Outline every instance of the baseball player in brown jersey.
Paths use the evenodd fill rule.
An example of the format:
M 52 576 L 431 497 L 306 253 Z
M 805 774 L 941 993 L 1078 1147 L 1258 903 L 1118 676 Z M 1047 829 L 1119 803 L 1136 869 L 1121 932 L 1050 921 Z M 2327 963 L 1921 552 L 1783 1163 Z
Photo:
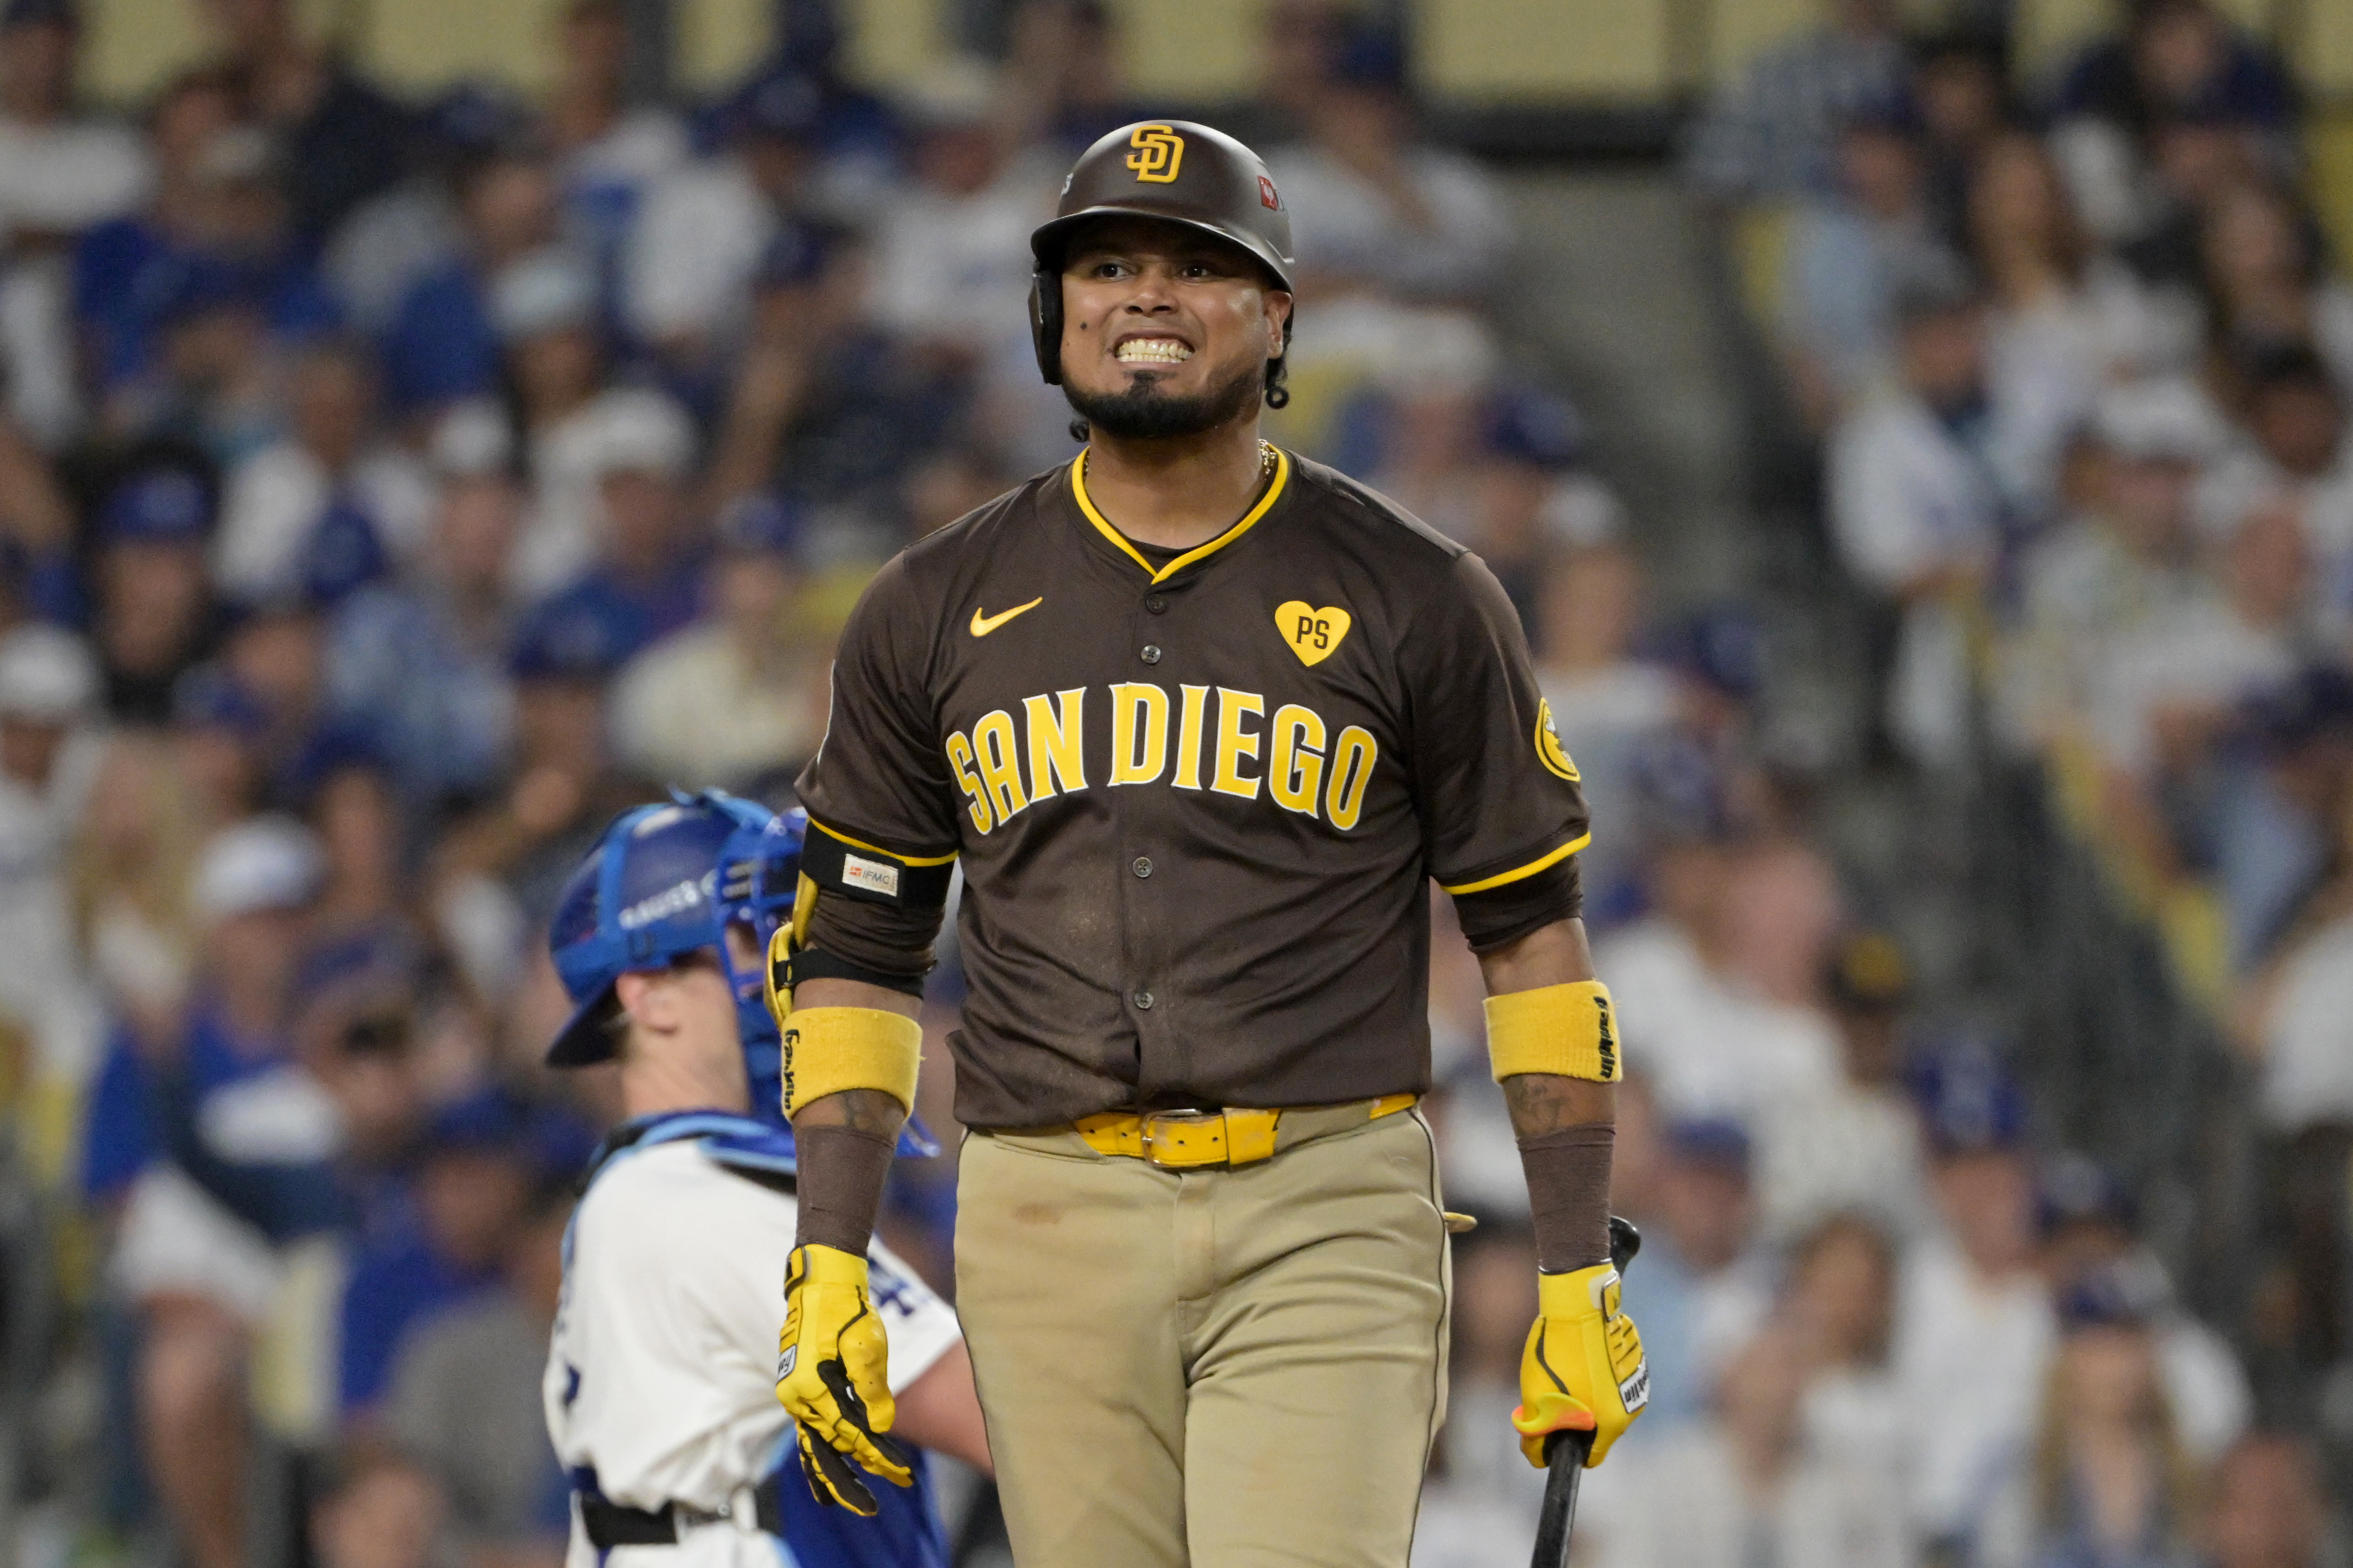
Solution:
M 1618 1057 L 1607 994 L 1590 972 L 1576 869 L 1588 815 L 1504 595 L 1479 560 L 1361 485 L 1259 439 L 1260 402 L 1279 403 L 1292 320 L 1290 215 L 1254 153 L 1208 127 L 1166 121 L 1117 131 L 1082 156 L 1034 243 L 1039 360 L 1092 431 L 1084 452 L 904 552 L 876 577 L 842 637 L 828 740 L 799 784 L 812 823 L 795 925 L 773 953 L 801 1173 L 800 1237 L 789 1273 L 778 1385 L 819 1492 L 860 1501 L 857 1467 L 898 1480 L 881 1331 L 865 1302 L 863 1255 L 896 1128 L 913 1094 L 920 1035 L 913 1016 L 955 861 L 965 868 L 959 930 L 970 990 L 953 1049 L 962 1148 L 956 1284 L 1017 1559 L 1027 1568 L 1405 1563 L 1423 1468 L 1443 1411 L 1450 1266 L 1430 1133 L 1414 1103 L 1429 1084 L 1427 879 L 1451 892 L 1488 982 L 1490 1046 L 1525 1155 L 1544 1271 L 1514 1421 L 1535 1462 L 1547 1432 L 1590 1429 L 1598 1464 L 1647 1395 L 1641 1346 L 1608 1262 L 1606 1201 Z

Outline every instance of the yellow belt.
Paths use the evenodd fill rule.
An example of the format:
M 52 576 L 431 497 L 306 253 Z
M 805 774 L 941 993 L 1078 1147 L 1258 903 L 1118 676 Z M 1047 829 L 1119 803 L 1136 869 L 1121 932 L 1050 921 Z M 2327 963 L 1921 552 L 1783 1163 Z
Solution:
M 1087 1144 L 1102 1154 L 1136 1158 L 1165 1167 L 1187 1168 L 1214 1165 L 1242 1165 L 1268 1159 L 1277 1152 L 1278 1126 L 1285 1111 L 1268 1109 L 1232 1109 L 1218 1111 L 1108 1112 L 1084 1118 L 1071 1124 Z M 1366 1101 L 1369 1121 L 1413 1107 L 1419 1096 L 1406 1092 Z

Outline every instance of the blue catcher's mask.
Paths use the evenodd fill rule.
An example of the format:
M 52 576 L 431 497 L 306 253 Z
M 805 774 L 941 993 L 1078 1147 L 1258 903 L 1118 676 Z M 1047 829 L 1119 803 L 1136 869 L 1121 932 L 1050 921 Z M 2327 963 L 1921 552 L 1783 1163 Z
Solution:
M 743 1012 L 744 984 L 723 937 L 727 910 L 721 896 L 723 854 L 733 837 L 771 820 L 765 809 L 715 792 L 626 810 L 610 824 L 560 892 L 550 931 L 551 954 L 576 1009 L 546 1053 L 551 1067 L 581 1067 L 609 1059 L 617 1053 L 611 1021 L 617 1006 L 615 986 L 622 973 L 661 970 L 693 953 L 715 949 Z
M 691 952 L 715 950 L 733 997 L 755 1117 L 783 1128 L 780 1032 L 765 1001 L 765 957 L 773 934 L 792 917 L 807 816 L 799 809 L 781 816 L 720 790 L 706 790 L 691 796 L 674 790 L 671 803 L 632 807 L 611 824 L 562 889 L 550 931 L 551 953 L 576 1009 L 545 1055 L 550 1067 L 580 1067 L 609 1059 L 615 1055 L 616 983 L 622 973 L 666 968 Z M 901 1153 L 925 1156 L 938 1152 L 927 1131 L 912 1117 L 899 1138 Z M 729 924 L 744 926 L 754 961 L 740 966 L 724 938 Z

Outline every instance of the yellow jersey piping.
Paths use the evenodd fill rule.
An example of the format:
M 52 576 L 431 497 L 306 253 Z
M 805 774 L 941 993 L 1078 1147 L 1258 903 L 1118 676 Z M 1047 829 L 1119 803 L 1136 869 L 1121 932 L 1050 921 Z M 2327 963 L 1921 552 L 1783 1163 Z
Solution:
M 1233 526 L 1215 539 L 1180 555 L 1155 571 L 1132 542 L 1103 517 L 1092 501 L 1083 484 L 1083 469 L 1088 453 L 1084 449 L 1072 463 L 1071 472 L 1074 497 L 1085 516 L 1100 532 L 1145 571 L 1155 584 L 1164 581 L 1180 570 L 1228 546 L 1254 526 L 1271 509 L 1283 491 L 1289 474 L 1289 457 L 1279 447 L 1275 448 L 1277 469 L 1265 495 Z
M 869 844 L 810 818 L 810 826 L 843 843 L 872 854 L 880 855 L 911 868 L 946 865 L 958 859 L 956 852 L 936 857 L 912 857 Z
M 1518 868 L 1471 882 L 1458 885 L 1440 885 L 1443 892 L 1457 896 L 1484 891 L 1528 878 L 1578 852 L 1590 843 L 1589 832 Z

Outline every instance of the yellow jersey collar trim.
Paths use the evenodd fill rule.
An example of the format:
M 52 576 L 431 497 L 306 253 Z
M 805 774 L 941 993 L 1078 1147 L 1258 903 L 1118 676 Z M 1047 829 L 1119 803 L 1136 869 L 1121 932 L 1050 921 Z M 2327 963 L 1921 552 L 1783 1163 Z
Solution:
M 1203 559 L 1238 540 L 1265 516 L 1284 491 L 1292 467 L 1286 452 L 1273 447 L 1276 462 L 1274 475 L 1264 495 L 1237 523 L 1218 537 L 1178 556 L 1156 571 L 1126 537 L 1105 519 L 1089 498 L 1082 475 L 1089 451 L 1083 449 L 1071 465 L 1071 478 L 1073 495 L 1083 514 L 1103 535 L 1144 571 L 1154 584 L 1164 582 L 1182 569 Z
M 881 856 L 908 867 L 934 867 L 952 863 L 959 858 L 955 853 L 935 857 L 912 857 L 872 845 L 822 824 L 812 817 L 809 822 L 809 826 L 844 844 L 873 855 Z
M 1457 896 L 1484 891 L 1528 878 L 1580 851 L 1590 843 L 1589 832 L 1518 868 L 1474 881 L 1457 885 L 1441 885 L 1441 891 Z

